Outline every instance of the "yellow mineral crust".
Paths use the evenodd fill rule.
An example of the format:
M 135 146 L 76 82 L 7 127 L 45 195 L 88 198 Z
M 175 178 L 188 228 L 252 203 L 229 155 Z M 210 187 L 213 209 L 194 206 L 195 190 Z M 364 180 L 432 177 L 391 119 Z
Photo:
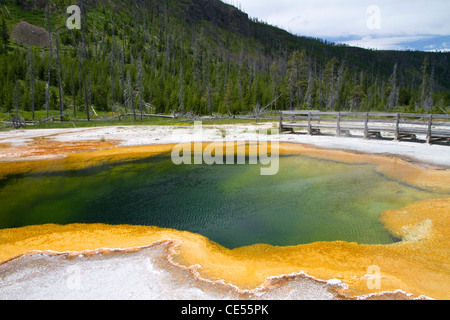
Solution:
M 450 198 L 414 203 L 402 209 L 387 211 L 382 214 L 381 221 L 390 232 L 403 241 L 390 245 L 364 245 L 342 242 L 322 242 L 292 247 L 276 247 L 265 245 L 257 245 L 231 250 L 225 248 L 200 235 L 155 227 L 130 226 L 88 225 L 77 224 L 64 226 L 56 225 L 46 225 L 0 230 L 0 261 L 5 262 L 17 256 L 38 251 L 65 252 L 83 252 L 102 248 L 121 249 L 144 247 L 159 241 L 171 240 L 173 245 L 172 263 L 195 270 L 201 278 L 211 281 L 221 281 L 244 290 L 251 290 L 270 285 L 269 278 L 278 276 L 303 272 L 319 280 L 339 279 L 348 286 L 342 293 L 350 297 L 400 290 L 417 297 L 422 295 L 436 299 L 450 299 L 450 276 L 449 223 Z M 376 163 L 380 172 L 414 185 L 448 192 L 449 171 L 421 167 L 393 157 L 374 156 L 338 151 L 325 150 L 298 145 L 280 144 L 280 154 L 300 153 L 345 162 Z M 148 146 L 119 148 L 72 154 L 63 159 L 34 162 L 0 163 L 0 176 L 14 173 L 78 169 L 107 161 L 115 162 L 148 156 L 172 151 L 173 146 Z M 372 272 L 379 269 L 379 275 Z

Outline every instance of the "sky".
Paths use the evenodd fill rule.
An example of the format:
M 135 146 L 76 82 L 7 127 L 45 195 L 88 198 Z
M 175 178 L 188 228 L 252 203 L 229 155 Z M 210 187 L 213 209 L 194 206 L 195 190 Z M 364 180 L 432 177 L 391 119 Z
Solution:
M 343 43 L 353 46 L 382 50 L 450 51 L 450 0 L 324 0 L 221 0 L 239 8 L 250 16 L 286 30 L 296 35 L 315 37 L 337 43 Z

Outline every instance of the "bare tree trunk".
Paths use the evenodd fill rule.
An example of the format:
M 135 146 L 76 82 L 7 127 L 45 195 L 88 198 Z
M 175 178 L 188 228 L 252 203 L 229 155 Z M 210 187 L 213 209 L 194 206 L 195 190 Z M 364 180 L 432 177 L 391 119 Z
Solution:
M 120 83 L 120 86 L 122 90 L 122 99 L 121 101 L 122 105 L 125 109 L 125 113 L 127 113 L 126 88 L 125 72 L 124 63 L 124 52 L 122 48 L 120 51 L 119 49 L 120 58 L 120 62 L 118 66 L 118 75 Z
M 212 111 L 212 90 L 210 82 L 208 80 L 207 93 L 207 104 L 208 112 L 212 117 L 213 112 Z
M 92 85 L 91 74 L 89 70 L 88 75 L 88 79 L 87 94 L 87 105 L 90 109 L 92 106 Z M 89 109 L 87 111 L 88 115 L 88 119 L 90 122 L 89 113 L 90 113 Z M 95 109 L 94 112 L 95 114 Z
M 111 96 L 110 101 L 111 109 L 114 113 L 116 111 L 115 108 L 115 69 L 114 65 L 115 61 L 114 49 L 115 51 L 114 47 L 113 50 L 111 53 L 110 64 L 109 68 L 110 72 L 110 78 Z
M 182 60 L 180 60 L 180 77 L 179 82 L 180 80 L 180 86 L 178 94 L 179 102 L 180 113 L 184 114 L 184 82 L 183 69 Z
M 19 93 L 19 85 L 18 81 L 15 81 L 15 83 L 13 95 L 13 100 L 15 112 L 16 113 L 15 116 L 16 121 L 19 121 L 19 98 L 20 100 Z
M 87 116 L 87 120 L 90 121 L 89 105 L 88 100 L 88 95 L 86 81 L 86 77 L 84 69 L 83 62 L 82 53 L 77 43 L 74 35 L 73 30 L 70 30 L 73 40 L 74 44 L 75 44 L 79 61 L 80 76 L 81 74 L 84 90 L 84 97 L 86 110 Z
M 72 61 L 71 66 L 71 71 L 72 89 L 73 106 L 74 116 L 74 120 L 76 117 L 76 96 L 75 87 L 74 70 L 75 68 Z
M 135 107 L 133 91 L 133 87 L 131 81 L 131 76 L 129 71 L 127 74 L 127 87 L 124 93 L 125 93 L 126 97 L 126 105 L 129 104 L 131 108 L 135 122 L 137 120 L 136 117 Z M 127 114 L 127 109 L 126 112 Z
M 50 52 L 49 59 L 49 63 L 47 73 L 47 80 L 46 89 L 45 100 L 45 104 L 47 115 L 47 120 L 49 117 L 50 97 L 50 85 L 51 77 L 52 63 L 53 57 L 52 38 L 51 25 L 49 17 L 49 13 L 46 9 L 45 13 L 48 32 L 49 38 L 49 54 Z
M 65 120 L 64 119 L 64 115 L 63 90 L 62 85 L 61 70 L 60 55 L 58 34 L 56 33 L 55 35 L 57 59 L 57 71 L 58 81 L 59 97 L 60 117 L 61 121 Z
M 85 80 L 86 75 L 84 71 L 83 72 L 83 77 L 85 96 L 85 106 L 87 118 L 88 121 L 90 121 L 90 97 L 88 97 L 89 93 L 88 94 L 88 89 L 86 85 L 86 78 Z M 84 25 L 85 27 L 85 23 L 83 20 L 81 26 L 82 37 L 83 55 L 84 59 L 87 59 L 86 43 L 85 38 L 85 30 Z M 84 0 L 82 0 L 80 4 L 81 4 L 81 12 L 84 12 Z
M 137 81 L 139 105 L 140 113 L 140 120 L 142 123 L 143 119 L 143 109 L 144 105 L 143 92 L 144 89 L 143 84 L 143 72 L 142 59 L 139 55 L 138 62 L 138 72 Z
M 31 49 L 28 49 L 27 56 L 28 68 L 31 94 L 31 103 L 32 119 L 34 122 L 35 116 L 35 107 L 34 84 L 34 76 L 33 59 Z

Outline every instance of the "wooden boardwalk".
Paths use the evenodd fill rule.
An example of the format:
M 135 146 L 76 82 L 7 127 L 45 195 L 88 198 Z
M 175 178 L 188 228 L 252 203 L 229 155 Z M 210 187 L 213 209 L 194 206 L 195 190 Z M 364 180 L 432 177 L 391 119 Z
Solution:
M 325 131 L 334 133 L 339 136 L 350 135 L 359 132 L 367 139 L 374 138 L 381 138 L 385 136 L 393 137 L 399 141 L 404 139 L 408 139 L 412 141 L 419 141 L 418 136 L 424 137 L 429 144 L 440 141 L 450 143 L 450 115 L 413 114 L 399 113 L 372 113 L 338 112 L 300 111 L 284 111 L 280 113 L 280 132 L 288 131 L 305 130 L 309 135 L 319 134 Z

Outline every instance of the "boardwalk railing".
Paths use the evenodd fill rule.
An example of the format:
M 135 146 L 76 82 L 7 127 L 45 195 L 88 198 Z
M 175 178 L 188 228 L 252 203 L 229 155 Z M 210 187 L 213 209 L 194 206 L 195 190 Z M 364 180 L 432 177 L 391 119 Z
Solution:
M 366 139 L 375 138 L 380 138 L 384 135 L 393 136 L 396 140 L 409 139 L 413 141 L 417 141 L 419 136 L 425 137 L 428 143 L 443 141 L 450 143 L 450 115 L 413 114 L 401 113 L 371 113 L 337 112 L 301 111 L 283 111 L 280 115 L 280 132 L 300 130 L 306 130 L 309 135 L 319 134 L 323 131 L 331 131 L 338 135 L 351 135 L 357 132 L 361 132 Z

